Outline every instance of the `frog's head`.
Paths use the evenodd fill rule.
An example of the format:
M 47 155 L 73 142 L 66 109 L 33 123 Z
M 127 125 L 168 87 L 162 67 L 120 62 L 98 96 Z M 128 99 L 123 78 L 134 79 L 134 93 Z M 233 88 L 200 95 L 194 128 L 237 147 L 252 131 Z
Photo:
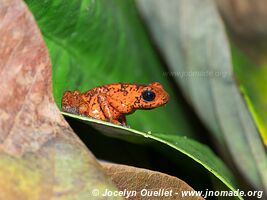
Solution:
M 168 93 L 164 90 L 163 86 L 158 82 L 154 82 L 150 84 L 142 87 L 139 89 L 139 93 L 140 95 L 135 102 L 135 103 L 134 107 L 137 109 L 152 109 L 161 106 L 165 104 L 169 101 L 169 97 Z

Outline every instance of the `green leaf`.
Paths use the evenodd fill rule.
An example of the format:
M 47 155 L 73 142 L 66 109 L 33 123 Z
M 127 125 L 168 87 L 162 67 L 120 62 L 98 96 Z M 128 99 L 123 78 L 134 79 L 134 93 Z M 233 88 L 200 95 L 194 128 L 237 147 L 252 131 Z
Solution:
M 254 64 L 252 60 L 251 60 L 243 53 L 241 49 L 233 45 L 232 46 L 232 54 L 234 70 L 240 84 L 242 92 L 244 93 L 245 99 L 248 106 L 258 127 L 265 145 L 267 146 L 267 105 L 266 101 L 267 97 L 267 66 L 266 64 Z
M 111 137 L 119 138 L 124 140 L 130 137 L 131 138 L 137 137 L 140 139 L 141 137 L 143 141 L 147 142 L 151 141 L 156 141 L 166 145 L 186 155 L 200 164 L 208 170 L 212 174 L 225 184 L 230 190 L 235 191 L 237 190 L 236 184 L 232 174 L 224 164 L 210 149 L 210 148 L 200 143 L 186 137 L 164 134 L 153 133 L 151 132 L 147 133 L 139 131 L 129 128 L 112 124 L 112 123 L 102 121 L 91 118 L 76 115 L 68 113 L 62 112 L 65 116 L 74 118 L 92 126 L 97 129 L 101 132 L 107 134 Z M 241 196 L 239 199 L 243 199 Z
M 197 1 L 199 0 L 183 1 L 172 0 L 167 3 L 159 0 L 139 0 L 139 7 L 147 23 L 150 28 L 156 42 L 170 67 L 171 71 L 169 75 L 174 77 L 183 90 L 185 95 L 191 103 L 202 120 L 209 128 L 219 142 L 218 148 L 223 148 L 222 151 L 225 152 L 225 147 L 227 148 L 231 158 L 242 175 L 256 188 L 262 189 L 267 188 L 267 162 L 266 153 L 253 120 L 246 106 L 234 79 L 229 47 L 223 25 L 215 6 L 213 2 L 209 0 Z
M 267 79 L 267 70 L 266 66 L 257 66 L 239 49 L 233 45 L 232 46 L 233 64 L 236 75 L 240 85 L 240 88 L 243 94 L 245 100 L 255 122 L 264 143 L 267 147 L 267 114 L 266 93 L 267 87 L 266 83 Z M 250 135 L 249 139 L 251 144 L 250 148 L 254 151 L 254 153 L 258 158 L 255 164 L 257 165 L 260 174 L 262 178 L 262 181 L 267 189 L 267 165 L 266 152 L 262 145 L 256 145 L 260 143 L 260 136 Z
M 140 130 L 147 131 L 151 130 L 159 132 L 167 132 L 171 134 L 177 134 L 182 133 L 187 135 L 193 137 L 192 131 L 193 127 L 189 124 L 184 111 L 179 104 L 179 100 L 170 84 L 169 78 L 163 75 L 164 69 L 161 64 L 152 47 L 141 23 L 133 0 L 99 0 L 95 1 L 91 0 L 72 0 L 67 1 L 61 0 L 50 0 L 42 1 L 26 0 L 35 17 L 44 36 L 51 56 L 53 68 L 53 90 L 55 99 L 59 107 L 64 90 L 75 90 L 86 91 L 96 86 L 109 83 L 120 82 L 151 83 L 149 82 L 158 81 L 162 83 L 171 96 L 171 100 L 166 107 L 148 111 L 137 112 L 133 115 L 129 116 L 128 120 L 133 127 Z

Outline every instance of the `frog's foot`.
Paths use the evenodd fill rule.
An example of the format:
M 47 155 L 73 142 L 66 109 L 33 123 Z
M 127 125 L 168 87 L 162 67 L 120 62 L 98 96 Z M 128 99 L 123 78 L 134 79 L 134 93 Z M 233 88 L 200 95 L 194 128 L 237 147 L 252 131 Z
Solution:
M 119 119 L 120 124 L 125 127 L 130 128 L 130 127 L 127 123 L 125 115 L 122 115 Z

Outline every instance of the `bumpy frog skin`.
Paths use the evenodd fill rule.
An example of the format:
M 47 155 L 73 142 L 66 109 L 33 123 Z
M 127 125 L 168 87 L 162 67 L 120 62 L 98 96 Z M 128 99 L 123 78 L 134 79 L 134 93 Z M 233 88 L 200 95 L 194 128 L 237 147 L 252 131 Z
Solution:
M 132 113 L 138 109 L 152 109 L 161 106 L 165 104 L 169 101 L 169 97 L 168 93 L 164 90 L 161 84 L 157 82 L 154 82 L 148 85 L 131 84 L 123 83 L 109 84 L 101 86 L 96 87 L 85 92 L 73 91 L 66 91 L 62 98 L 62 110 L 66 112 L 86 116 L 91 117 L 102 120 L 111 122 L 115 124 L 127 125 L 125 116 Z

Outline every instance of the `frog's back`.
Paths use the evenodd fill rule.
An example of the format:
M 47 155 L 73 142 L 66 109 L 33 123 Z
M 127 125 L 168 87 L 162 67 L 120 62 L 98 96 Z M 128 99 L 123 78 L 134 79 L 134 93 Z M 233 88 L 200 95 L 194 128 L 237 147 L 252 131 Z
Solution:
M 115 94 L 116 93 L 122 93 L 126 95 L 126 94 L 138 91 L 138 90 L 140 87 L 144 87 L 147 86 L 142 84 L 128 83 L 124 83 L 118 82 L 120 83 L 109 84 L 102 86 L 104 87 L 108 90 L 105 92 L 111 95 Z

